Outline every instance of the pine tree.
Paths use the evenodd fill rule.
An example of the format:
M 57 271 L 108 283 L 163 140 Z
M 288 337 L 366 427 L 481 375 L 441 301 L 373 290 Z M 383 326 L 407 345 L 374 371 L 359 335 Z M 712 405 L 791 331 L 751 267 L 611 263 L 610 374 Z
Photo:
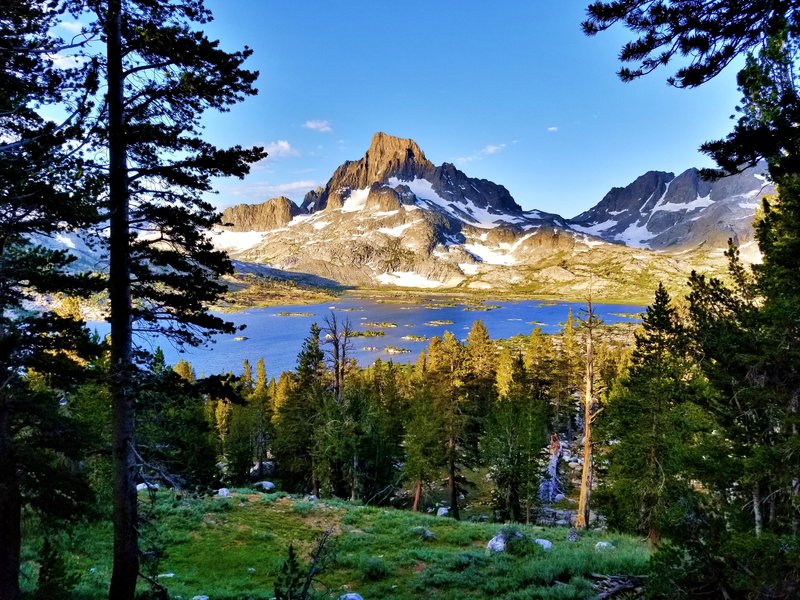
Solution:
M 74 260 L 66 251 L 52 251 L 44 243 L 48 237 L 69 233 L 94 221 L 96 214 L 89 200 L 95 191 L 94 180 L 84 174 L 82 160 L 64 146 L 73 140 L 84 113 L 78 108 L 62 124 L 44 120 L 36 110 L 62 103 L 66 106 L 90 93 L 92 86 L 73 95 L 73 72 L 56 69 L 49 57 L 63 44 L 48 33 L 59 15 L 46 3 L 21 0 L 0 5 L 0 222 L 0 418 L 0 590 L 0 598 L 18 599 L 22 507 L 35 504 L 41 510 L 69 512 L 80 497 L 56 458 L 77 459 L 79 435 L 59 402 L 59 392 L 70 386 L 81 373 L 81 361 L 95 352 L 81 322 L 69 315 L 50 311 L 31 313 L 24 304 L 42 294 L 62 293 L 78 299 L 99 288 L 99 282 L 88 276 L 79 276 L 70 268 Z M 49 499 L 45 486 L 60 487 Z
M 800 384 L 798 373 L 798 244 L 800 156 L 800 95 L 797 90 L 800 5 L 795 0 L 777 5 L 762 0 L 682 3 L 635 2 L 596 2 L 591 5 L 584 31 L 593 34 L 621 22 L 639 37 L 624 46 L 621 59 L 638 65 L 620 70 L 624 80 L 642 76 L 680 56 L 685 58 L 671 83 L 689 88 L 710 80 L 740 54 L 746 57 L 737 79 L 742 95 L 737 124 L 725 140 L 702 145 L 722 168 L 709 176 L 738 171 L 765 158 L 779 198 L 764 201 L 763 216 L 755 225 L 764 264 L 750 270 L 741 265 L 736 247 L 729 248 L 729 284 L 694 273 L 690 280 L 690 333 L 694 358 L 716 391 L 702 406 L 712 416 L 724 448 L 716 470 L 708 470 L 697 480 L 705 492 L 700 502 L 682 506 L 683 528 L 674 532 L 675 548 L 656 553 L 654 581 L 664 582 L 653 593 L 675 597 L 676 592 L 734 597 L 791 597 L 800 589 L 800 558 L 794 544 L 800 525 L 800 465 L 798 449 L 798 403 Z
M 97 172 L 103 173 L 109 232 L 109 289 L 111 333 L 111 378 L 115 409 L 114 455 L 115 459 L 114 565 L 109 595 L 116 600 L 132 599 L 138 573 L 137 510 L 135 484 L 135 423 L 134 410 L 137 357 L 132 338 L 133 327 L 163 332 L 179 344 L 198 344 L 213 332 L 232 331 L 232 325 L 206 311 L 206 306 L 226 290 L 217 277 L 233 269 L 225 254 L 215 250 L 203 232 L 218 220 L 218 214 L 202 196 L 210 190 L 213 176 L 245 176 L 250 164 L 264 157 L 263 149 L 218 149 L 200 138 L 200 118 L 205 109 L 222 110 L 254 93 L 256 74 L 241 67 L 252 51 L 226 52 L 196 28 L 212 19 L 200 0 L 155 3 L 142 0 L 90 2 L 67 0 L 66 5 L 75 15 L 91 13 L 95 20 L 86 27 L 88 34 L 105 40 L 105 50 L 89 58 L 90 77 L 106 89 L 105 102 L 100 103 L 89 139 L 98 156 L 108 155 L 108 165 L 97 165 Z M 88 44 L 83 51 L 92 54 L 98 46 Z
M 697 468 L 705 449 L 701 441 L 713 430 L 713 422 L 700 406 L 710 390 L 707 382 L 688 355 L 688 338 L 664 287 L 659 283 L 653 304 L 648 307 L 640 329 L 635 335 L 635 345 L 629 370 L 612 391 L 604 407 L 601 434 L 610 444 L 604 457 L 609 467 L 602 481 L 601 501 L 612 524 L 625 530 L 646 535 L 653 545 L 660 541 L 664 529 L 672 526 L 668 521 L 672 507 L 693 493 L 691 480 L 699 475 Z
M 403 469 L 404 476 L 414 485 L 414 497 L 412 511 L 418 511 L 421 505 L 424 487 L 434 480 L 445 464 L 444 447 L 442 443 L 441 432 L 443 425 L 441 416 L 435 407 L 432 388 L 425 365 L 425 353 L 421 352 L 413 379 L 415 383 L 409 405 L 409 418 L 405 430 L 403 444 L 405 451 L 405 459 Z
M 556 361 L 555 378 L 553 382 L 553 399 L 555 406 L 555 420 L 557 427 L 565 432 L 567 441 L 572 442 L 576 405 L 576 400 L 584 382 L 583 355 L 576 330 L 575 319 L 570 307 L 560 338 L 561 342 Z
M 522 356 L 518 354 L 513 360 L 511 376 L 506 390 L 493 405 L 488 417 L 482 444 L 484 458 L 496 487 L 495 503 L 501 514 L 517 522 L 527 521 L 538 490 L 540 465 L 539 456 L 546 443 L 549 423 L 547 401 L 532 396 L 532 384 L 524 364 Z
M 319 481 L 316 476 L 320 467 L 315 468 L 314 459 L 315 436 L 319 433 L 318 427 L 318 418 L 329 396 L 325 379 L 324 355 L 320 343 L 320 329 L 314 322 L 298 356 L 296 372 L 291 376 L 282 376 L 278 383 L 275 406 L 275 436 L 273 447 L 277 466 L 284 481 L 289 488 L 301 491 L 308 490 L 309 483 L 313 494 L 319 496 Z M 283 388 L 280 381 L 284 381 Z
M 469 398 L 465 388 L 465 378 L 467 374 L 465 367 L 465 349 L 450 331 L 446 331 L 441 340 L 437 337 L 432 338 L 428 351 L 428 364 L 427 373 L 431 381 L 434 408 L 440 416 L 442 425 L 441 431 L 447 477 L 448 497 L 451 516 L 456 520 L 460 519 L 459 498 L 465 490 L 463 485 L 462 468 L 471 462 L 469 450 L 469 435 L 470 415 L 474 413 L 474 407 L 470 405 Z

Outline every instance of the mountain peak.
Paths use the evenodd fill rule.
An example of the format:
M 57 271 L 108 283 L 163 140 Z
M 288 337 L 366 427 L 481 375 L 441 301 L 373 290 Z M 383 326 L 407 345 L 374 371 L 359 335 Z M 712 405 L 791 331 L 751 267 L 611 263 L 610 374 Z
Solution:
M 390 135 L 383 132 L 376 132 L 373 136 L 369 147 L 366 154 L 376 160 L 396 158 L 416 160 L 422 162 L 428 161 L 423 152 L 415 141 L 409 138 L 402 138 Z
M 369 147 L 362 161 L 366 171 L 366 184 L 383 181 L 392 176 L 401 177 L 419 175 L 426 171 L 433 169 L 434 165 L 427 159 L 417 143 L 413 139 L 396 137 L 382 132 L 377 132 L 373 136 Z

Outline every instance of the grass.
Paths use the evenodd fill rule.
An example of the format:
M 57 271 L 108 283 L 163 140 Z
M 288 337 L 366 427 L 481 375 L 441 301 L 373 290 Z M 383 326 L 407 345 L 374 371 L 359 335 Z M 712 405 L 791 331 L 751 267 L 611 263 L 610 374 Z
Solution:
M 354 505 L 341 501 L 310 502 L 280 493 L 267 494 L 247 493 L 243 490 L 227 498 L 176 499 L 168 492 L 159 492 L 153 507 L 140 495 L 145 511 L 152 511 L 153 523 L 145 528 L 146 537 L 159 539 L 167 552 L 157 569 L 172 598 L 189 598 L 203 594 L 215 600 L 247 598 L 272 599 L 274 582 L 292 542 L 300 557 L 307 559 L 320 532 L 333 530 L 333 559 L 320 577 L 320 598 L 337 598 L 347 591 L 359 592 L 364 598 L 438 598 L 445 599 L 590 598 L 594 596 L 588 574 L 643 574 L 649 555 L 644 545 L 626 536 L 587 531 L 578 542 L 566 542 L 567 529 L 520 526 L 526 536 L 550 539 L 555 547 L 548 553 L 535 544 L 523 544 L 504 554 L 487 554 L 485 543 L 501 530 L 502 524 L 455 521 L 407 511 Z M 67 566 L 82 575 L 73 597 L 91 600 L 105 597 L 110 576 L 111 530 L 107 521 L 81 526 L 65 544 Z M 33 549 L 25 548 L 26 585 L 34 585 L 36 567 Z M 608 540 L 616 546 L 614 551 L 596 552 L 593 545 L 599 540 Z M 435 534 L 432 540 L 420 535 L 421 526 Z

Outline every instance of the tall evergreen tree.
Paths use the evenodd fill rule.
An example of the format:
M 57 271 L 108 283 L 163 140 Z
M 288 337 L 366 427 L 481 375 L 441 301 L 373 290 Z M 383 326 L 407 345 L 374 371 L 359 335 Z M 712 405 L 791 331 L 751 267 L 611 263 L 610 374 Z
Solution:
M 403 469 L 404 476 L 414 485 L 414 495 L 412 510 L 416 512 L 421 507 L 423 491 L 426 485 L 433 481 L 445 464 L 444 446 L 441 441 L 442 418 L 439 412 L 435 409 L 432 385 L 426 368 L 426 353 L 422 351 L 418 360 L 413 377 L 415 384 L 409 400 L 409 416 L 404 438 L 405 458 Z
M 314 467 L 314 449 L 319 443 L 318 419 L 329 396 L 326 381 L 326 372 L 320 338 L 321 330 L 314 322 L 298 356 L 296 372 L 279 380 L 275 406 L 275 436 L 273 447 L 278 469 L 288 488 L 306 491 L 310 485 L 312 493 L 318 495 L 320 491 L 318 476 L 320 467 Z
M 704 454 L 711 455 L 701 442 L 713 429 L 713 419 L 700 407 L 711 392 L 706 380 L 695 366 L 688 353 L 686 333 L 663 285 L 659 284 L 653 304 L 647 308 L 640 331 L 636 332 L 630 369 L 612 391 L 606 403 L 600 430 L 602 436 L 609 444 L 605 459 L 609 466 L 602 480 L 600 498 L 611 524 L 626 530 L 647 535 L 652 544 L 658 543 L 665 528 L 673 505 L 693 494 L 692 483 L 700 474 L 699 468 Z
M 59 454 L 76 459 L 78 436 L 59 402 L 59 389 L 70 384 L 81 370 L 80 358 L 92 349 L 81 321 L 50 311 L 31 313 L 24 305 L 39 295 L 60 292 L 80 297 L 98 288 L 91 278 L 74 274 L 69 267 L 74 260 L 67 252 L 50 250 L 43 243 L 47 237 L 68 233 L 93 221 L 95 213 L 89 200 L 94 191 L 93 180 L 82 175 L 82 160 L 64 147 L 73 137 L 85 111 L 77 110 L 62 124 L 43 119 L 36 110 L 58 103 L 71 106 L 69 93 L 73 72 L 58 70 L 50 57 L 63 44 L 48 33 L 59 16 L 48 3 L 21 0 L 0 5 L 0 540 L 0 598 L 18 599 L 22 506 L 31 504 L 50 511 L 74 506 L 76 495 L 54 460 Z
M 457 520 L 460 518 L 459 497 L 465 492 L 462 468 L 471 462 L 470 427 L 470 418 L 475 412 L 465 388 L 466 375 L 464 346 L 447 330 L 441 340 L 437 337 L 432 338 L 428 351 L 428 362 L 427 373 L 431 380 L 434 408 L 438 413 L 442 423 L 441 442 L 443 446 L 447 477 L 448 497 L 451 516 Z
M 163 332 L 179 343 L 198 344 L 211 332 L 233 330 L 230 324 L 207 312 L 205 307 L 225 290 L 215 278 L 232 270 L 227 256 L 214 250 L 204 233 L 219 217 L 202 195 L 210 190 L 213 176 L 245 176 L 251 163 L 266 156 L 261 148 L 218 149 L 200 138 L 200 118 L 206 109 L 222 110 L 256 92 L 252 85 L 258 74 L 241 68 L 251 50 L 227 53 L 197 29 L 212 19 L 202 0 L 177 0 L 170 2 L 65 0 L 74 15 L 91 13 L 95 20 L 86 28 L 89 35 L 105 40 L 105 50 L 91 57 L 92 76 L 102 81 L 105 92 L 90 139 L 109 162 L 98 167 L 106 179 L 105 199 L 109 226 L 109 287 L 111 334 L 111 378 L 115 409 L 114 451 L 115 469 L 114 563 L 109 597 L 122 600 L 133 598 L 138 571 L 137 512 L 135 484 L 135 381 L 137 361 L 132 330 L 148 329 Z M 98 47 L 87 44 L 84 53 L 91 54 Z
M 532 395 L 532 384 L 524 364 L 522 356 L 518 354 L 513 361 L 511 377 L 506 390 L 494 404 L 488 416 L 482 444 L 484 458 L 496 487 L 495 503 L 501 514 L 517 522 L 527 521 L 538 490 L 541 450 L 546 444 L 549 422 L 547 401 Z

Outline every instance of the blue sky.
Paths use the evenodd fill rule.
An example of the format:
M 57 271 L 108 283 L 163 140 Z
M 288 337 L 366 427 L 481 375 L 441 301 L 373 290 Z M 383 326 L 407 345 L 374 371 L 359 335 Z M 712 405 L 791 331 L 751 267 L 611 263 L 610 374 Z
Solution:
M 724 136 L 733 126 L 730 118 L 738 99 L 733 68 L 698 90 L 677 90 L 666 85 L 667 70 L 627 85 L 617 79 L 617 53 L 629 34 L 621 28 L 588 39 L 579 30 L 586 2 L 569 0 L 549 2 L 447 0 L 431 1 L 207 0 L 216 19 L 206 30 L 231 50 L 247 44 L 256 51 L 247 66 L 260 71 L 259 95 L 223 114 L 207 118 L 207 139 L 216 144 L 266 145 L 272 154 L 244 180 L 220 180 L 216 202 L 221 207 L 240 202 L 257 202 L 282 194 L 299 201 L 308 189 L 326 182 L 339 163 L 361 158 L 376 130 L 415 139 L 433 163 L 452 162 L 470 176 L 489 179 L 507 187 L 519 204 L 571 217 L 596 204 L 612 186 L 624 186 L 649 169 L 681 172 L 688 167 L 712 165 L 697 149 L 703 141 Z

